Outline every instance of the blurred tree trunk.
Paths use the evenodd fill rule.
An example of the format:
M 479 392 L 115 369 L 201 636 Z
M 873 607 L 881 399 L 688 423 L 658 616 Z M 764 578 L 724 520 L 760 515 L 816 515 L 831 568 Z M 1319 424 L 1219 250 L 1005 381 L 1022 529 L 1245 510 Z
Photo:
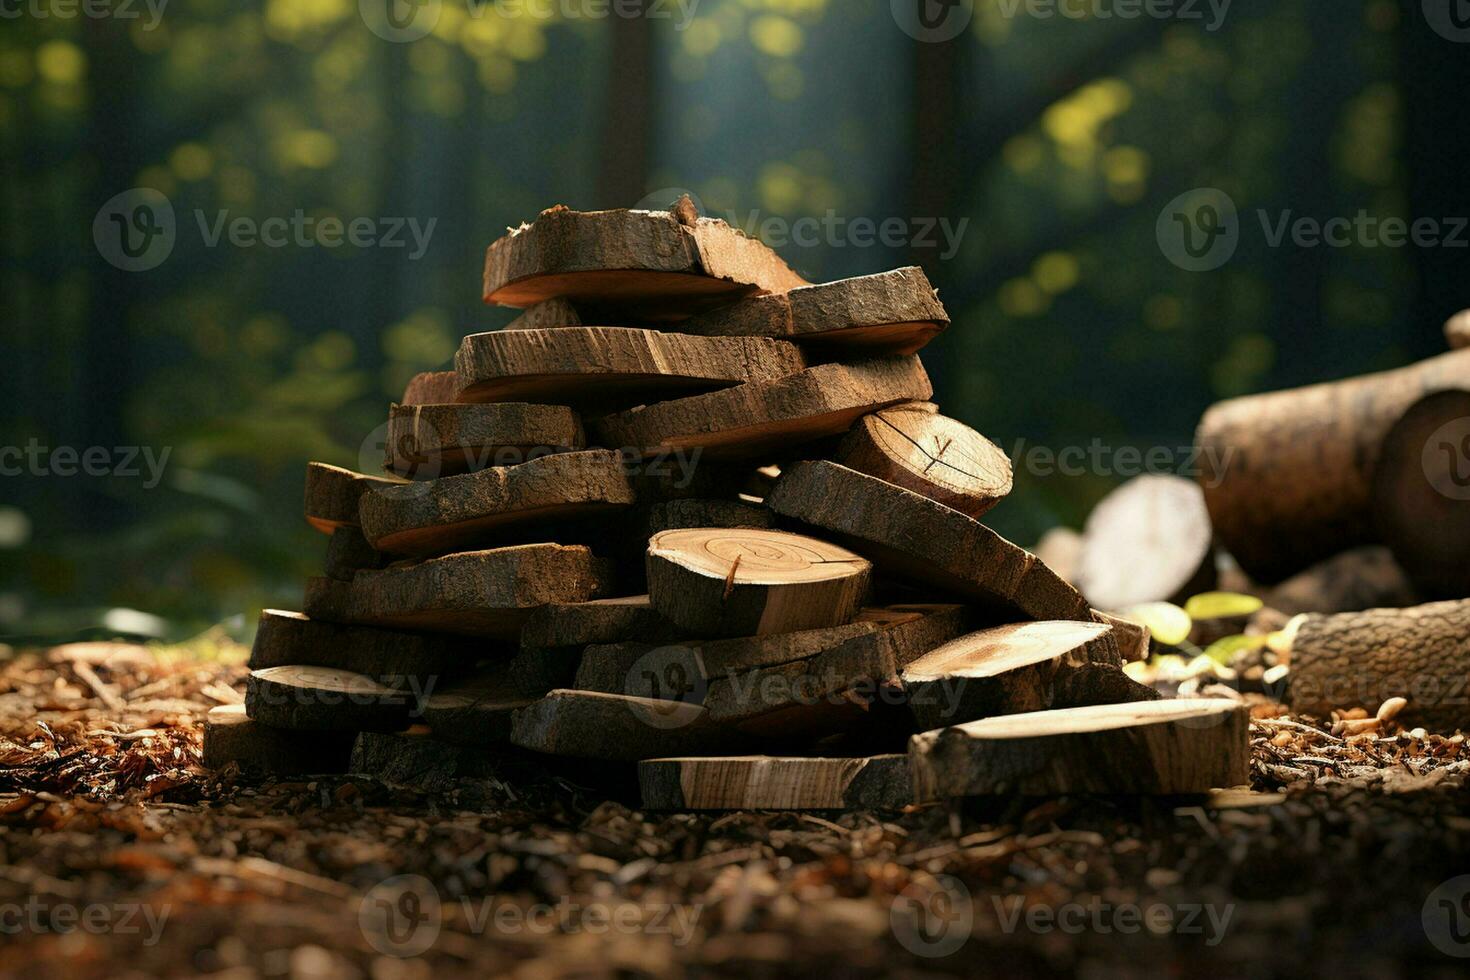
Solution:
M 958 221 L 963 209 L 960 197 L 960 150 L 958 134 L 962 123 L 956 100 L 962 84 L 962 56 L 975 41 L 963 32 L 958 38 L 941 42 L 912 41 L 911 134 L 908 142 L 911 154 L 908 182 L 908 220 L 916 231 L 941 218 Z M 946 290 L 952 281 L 940 257 L 945 244 L 936 227 L 931 234 L 909 244 L 907 263 L 921 266 L 939 293 L 955 298 L 956 292 Z M 944 365 L 950 358 L 932 357 L 925 364 L 937 388 L 943 386 Z M 982 161 L 966 160 L 971 168 L 977 170 Z
M 615 16 L 611 18 L 611 52 L 602 118 L 600 170 L 595 183 L 597 200 L 593 205 L 597 209 L 632 206 L 648 192 L 648 151 L 652 138 L 655 101 L 655 45 L 646 3 L 639 3 L 640 16 Z

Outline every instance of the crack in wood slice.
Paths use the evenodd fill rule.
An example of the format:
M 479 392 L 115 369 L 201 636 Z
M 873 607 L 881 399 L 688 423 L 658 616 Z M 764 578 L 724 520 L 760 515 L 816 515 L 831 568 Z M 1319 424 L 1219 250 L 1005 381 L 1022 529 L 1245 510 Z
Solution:
M 612 694 L 556 689 L 540 700 L 513 713 L 511 744 L 547 754 L 610 760 L 630 761 L 661 756 L 729 751 L 743 744 L 738 738 L 709 726 L 704 707 L 676 701 L 645 699 Z
M 607 598 L 580 603 L 555 603 L 542 607 L 531 614 L 522 630 L 520 640 L 523 648 L 583 647 L 591 644 L 613 643 L 632 640 L 656 641 L 661 638 L 674 639 L 678 629 L 654 608 L 647 594 L 635 596 Z
M 383 488 L 363 496 L 360 507 L 362 528 L 370 543 L 378 550 L 397 555 L 427 556 L 491 543 L 511 532 L 524 533 L 528 527 L 540 527 L 557 520 L 594 515 L 631 506 L 636 499 L 621 454 L 607 450 L 588 450 L 541 457 L 515 466 L 494 467 L 465 474 Z
M 833 456 L 833 461 L 915 492 L 977 519 L 1008 494 L 1012 487 L 1012 467 L 1006 454 L 988 439 L 958 421 L 922 408 L 899 405 L 863 417 L 844 438 Z
M 362 474 L 337 466 L 314 461 L 307 464 L 304 498 L 304 510 L 307 521 L 318 530 L 328 535 L 340 526 L 357 526 L 359 522 L 359 502 L 364 495 L 376 490 L 399 485 L 407 481 L 394 477 L 381 477 Z
M 585 547 L 554 544 L 531 544 L 462 553 L 358 573 L 351 583 L 331 583 L 342 587 L 316 612 L 306 610 L 314 618 L 336 618 L 340 621 L 514 641 L 531 610 L 551 602 L 582 602 L 596 597 L 608 587 L 606 566 Z M 500 647 L 487 645 L 487 656 Z
M 584 449 L 585 437 L 579 417 L 570 407 L 519 403 L 439 405 L 391 405 L 385 449 L 385 468 L 399 475 L 422 480 L 486 468 L 510 466 L 548 455 Z
M 1212 529 L 1201 489 L 1193 481 L 1167 474 L 1147 474 L 1130 479 L 1107 495 L 1092 511 L 1085 525 L 1075 584 L 1093 605 L 1106 609 L 1121 609 L 1141 603 L 1156 601 L 1181 602 L 1189 596 L 1212 589 L 1217 581 Z
M 919 358 L 913 355 L 843 364 L 824 364 L 775 381 L 754 383 L 640 407 L 608 415 L 591 424 L 602 444 L 638 448 L 647 456 L 678 450 L 699 450 L 708 458 L 751 458 L 786 450 L 800 443 L 845 432 L 860 416 L 902 402 L 928 398 L 933 391 Z
M 802 461 L 786 468 L 766 504 L 777 513 L 828 534 L 895 575 L 973 600 L 992 614 L 1012 620 L 1023 618 L 1092 620 L 1092 613 L 1083 597 L 1035 557 L 971 518 L 920 495 L 828 461 Z
M 853 620 L 866 597 L 871 564 L 860 556 L 816 538 L 763 529 L 687 528 L 659 532 L 650 538 L 647 554 L 647 577 L 652 605 L 667 619 L 694 634 L 706 636 L 749 636 L 834 626 Z
M 739 756 L 719 758 L 666 758 L 641 761 L 638 767 L 643 806 L 655 810 L 710 810 L 743 809 L 792 810 L 855 809 L 901 809 L 912 801 L 912 784 L 906 755 L 883 755 L 859 758 L 779 758 L 767 756 Z
M 808 284 L 766 246 L 715 218 L 678 216 L 668 211 L 612 210 L 580 213 L 560 205 L 542 212 L 535 221 L 512 230 L 487 248 L 483 285 L 485 302 L 523 307 L 558 297 L 579 304 L 620 307 L 653 320 L 672 321 L 756 292 L 780 292 Z
M 927 801 L 966 796 L 1012 794 L 1048 796 L 1075 793 L 1134 794 L 1196 794 L 1247 783 L 1249 774 L 1248 707 L 1228 699 L 1167 699 L 1156 701 L 1071 708 L 989 718 L 912 737 L 909 752 L 916 801 Z
M 372 677 L 387 686 L 407 687 L 410 678 L 420 679 L 463 673 L 479 659 L 508 656 L 511 650 L 494 648 L 481 641 L 452 636 L 415 633 L 317 620 L 296 612 L 267 609 L 261 612 L 248 666 L 253 669 L 292 665 L 312 666 L 350 670 Z
M 447 371 L 419 373 L 412 377 L 406 387 L 400 403 L 405 406 L 420 405 L 448 404 L 455 402 L 459 383 L 458 375 L 453 370 Z
M 305 731 L 396 731 L 406 727 L 418 707 L 419 693 L 386 686 L 365 675 L 342 669 L 298 665 L 287 665 L 253 670 L 247 678 L 245 706 L 250 719 L 278 728 Z
M 679 329 L 692 334 L 784 337 L 827 353 L 846 353 L 861 356 L 915 353 L 948 326 L 949 318 L 920 267 L 907 267 L 887 272 L 790 289 L 786 293 L 748 298 L 684 321 Z
M 784 340 L 743 337 L 700 337 L 628 327 L 589 326 L 552 329 L 500 331 L 465 336 L 455 358 L 460 381 L 459 400 L 469 402 L 527 401 L 551 400 L 581 406 L 602 406 L 604 410 L 753 382 L 772 381 L 801 371 L 807 365 L 799 347 Z
M 203 723 L 201 763 L 204 768 L 216 770 L 233 763 L 245 773 L 279 775 L 334 774 L 347 772 L 352 743 L 352 733 L 321 732 L 306 740 L 293 731 L 272 727 L 247 716 L 244 704 L 214 706 L 206 715 Z

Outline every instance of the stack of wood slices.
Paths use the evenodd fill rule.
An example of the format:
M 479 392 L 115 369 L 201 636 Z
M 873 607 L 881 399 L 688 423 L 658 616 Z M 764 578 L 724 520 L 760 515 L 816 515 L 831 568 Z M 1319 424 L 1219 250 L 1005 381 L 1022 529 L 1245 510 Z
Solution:
M 895 807 L 939 798 L 1010 792 L 1199 792 L 1246 781 L 1246 718 L 1242 706 L 1223 700 L 1163 700 L 1120 670 L 1148 648 L 1142 627 L 1094 612 L 1081 594 L 1042 562 L 978 521 L 1011 490 L 1011 462 L 989 439 L 938 412 L 918 350 L 949 324 L 945 310 L 919 268 L 809 285 L 763 244 L 695 211 L 686 197 L 667 211 L 547 211 L 488 247 L 484 300 L 525 310 L 507 329 L 464 337 L 452 371 L 417 377 L 390 411 L 382 474 L 367 475 L 313 462 L 306 475 L 306 518 L 330 538 L 324 575 L 307 583 L 304 611 L 263 613 L 243 712 L 220 711 L 206 731 L 209 761 L 268 769 L 467 775 L 512 752 L 635 764 L 646 807 L 679 809 Z

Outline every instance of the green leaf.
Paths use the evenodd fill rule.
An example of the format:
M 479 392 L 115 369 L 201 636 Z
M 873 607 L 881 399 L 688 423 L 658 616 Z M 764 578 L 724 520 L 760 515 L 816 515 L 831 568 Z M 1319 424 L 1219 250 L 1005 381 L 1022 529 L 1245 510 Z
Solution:
M 1204 655 L 1224 666 L 1230 666 L 1234 657 L 1241 652 L 1261 648 L 1265 643 L 1265 636 L 1248 636 L 1243 633 L 1224 637 L 1212 643 L 1203 651 Z
M 1147 602 L 1132 606 L 1113 614 L 1142 624 L 1148 628 L 1154 640 L 1162 644 L 1176 646 L 1188 637 L 1192 624 L 1190 615 L 1178 606 L 1168 602 Z
M 1198 594 L 1189 598 L 1186 603 L 1184 609 L 1193 620 L 1209 620 L 1237 616 L 1248 616 L 1262 608 L 1264 604 L 1260 598 L 1243 594 L 1219 591 Z

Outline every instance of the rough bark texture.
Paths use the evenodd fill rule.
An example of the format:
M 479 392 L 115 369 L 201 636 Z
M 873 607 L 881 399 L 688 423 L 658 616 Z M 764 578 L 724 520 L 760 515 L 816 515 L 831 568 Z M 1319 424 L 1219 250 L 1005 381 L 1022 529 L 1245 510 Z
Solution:
M 201 764 L 207 769 L 219 769 L 234 762 L 245 773 L 277 775 L 332 774 L 346 772 L 353 736 L 349 733 L 320 733 L 306 739 L 291 731 L 274 728 L 248 717 L 244 704 L 219 705 L 209 711 L 204 720 Z
M 821 365 L 778 380 L 749 384 L 632 409 L 603 417 L 593 425 L 603 445 L 639 447 L 648 455 L 676 449 L 698 449 L 710 457 L 758 457 L 802 442 L 843 433 L 862 415 L 905 401 L 928 398 L 933 392 L 926 373 L 917 356 Z
M 512 712 L 527 706 L 546 694 L 551 689 L 536 684 L 508 669 L 502 668 L 491 673 L 442 687 L 431 694 L 424 703 L 422 719 L 436 738 L 460 745 L 483 746 L 504 745 L 510 740 Z
M 579 416 L 567 406 L 509 403 L 438 405 L 391 405 L 385 449 L 385 468 L 402 476 L 423 479 L 466 472 L 492 466 L 510 466 L 541 456 L 585 448 L 585 437 Z
M 1076 793 L 1133 794 L 1195 794 L 1248 782 L 1248 709 L 1241 703 L 1224 699 L 1180 699 L 1064 709 L 991 718 L 913 736 L 909 751 L 916 801 L 927 801 L 974 795 L 1013 794 L 1045 796 Z
M 386 686 L 362 674 L 333 668 L 288 665 L 255 670 L 247 677 L 245 704 L 247 714 L 251 719 L 276 728 L 304 731 L 398 731 L 408 726 L 411 715 L 417 710 L 416 695 Z
M 655 610 L 648 595 L 593 600 L 589 602 L 549 604 L 533 612 L 522 629 L 520 643 L 527 648 L 573 647 L 636 640 L 654 642 L 676 638 L 679 629 Z
M 359 503 L 362 497 L 373 490 L 396 486 L 405 482 L 398 478 L 370 476 L 321 462 L 310 462 L 307 467 L 304 500 L 305 517 L 311 525 L 323 533 L 330 534 L 338 527 L 359 524 Z
M 492 755 L 472 751 L 417 732 L 399 734 L 364 732 L 358 735 L 351 748 L 350 773 L 368 776 L 387 785 L 404 787 L 428 793 L 452 793 L 464 787 L 464 781 L 484 779 L 494 775 L 498 760 Z
M 459 383 L 457 374 L 453 371 L 441 371 L 420 373 L 411 378 L 403 394 L 401 404 L 406 406 L 415 405 L 448 404 L 454 402 Z
M 766 504 L 777 513 L 837 536 L 838 540 L 873 560 L 880 569 L 977 601 L 991 613 L 1015 618 L 1092 620 L 1092 613 L 1083 597 L 1035 557 L 969 517 L 919 495 L 828 461 L 805 461 L 786 468 Z
M 530 610 L 551 602 L 581 602 L 593 598 L 607 586 L 605 566 L 583 546 L 535 544 L 468 552 L 358 574 L 340 597 L 340 608 L 326 609 L 344 621 L 514 641 Z M 500 647 L 487 645 L 487 654 Z
M 735 500 L 683 499 L 652 504 L 644 512 L 642 528 L 649 537 L 662 531 L 683 528 L 770 528 L 774 522 L 774 514 L 762 505 Z
M 1119 610 L 1138 603 L 1157 601 L 1181 602 L 1190 596 L 1213 588 L 1217 578 L 1210 520 L 1199 485 L 1181 477 L 1164 474 L 1147 474 L 1132 478 L 1100 500 L 1087 519 L 1074 583 L 1093 605 L 1103 609 Z
M 733 749 L 739 741 L 709 726 L 704 707 L 694 704 L 581 691 L 555 690 L 542 699 L 513 713 L 511 742 L 520 747 L 549 754 L 598 759 L 630 761 L 671 755 L 716 753 Z
M 761 529 L 689 528 L 658 532 L 649 539 L 646 570 L 651 603 L 664 617 L 696 636 L 752 636 L 834 626 L 850 622 L 858 613 L 867 594 L 871 564 L 862 557 L 818 539 L 783 532 Z
M 327 577 L 349 582 L 358 570 L 380 568 L 385 562 L 384 556 L 373 548 L 367 541 L 359 527 L 348 525 L 343 525 L 334 529 L 328 541 L 323 568 Z
M 1392 696 L 1409 699 L 1397 720 L 1446 732 L 1470 726 L 1470 599 L 1425 604 L 1403 609 L 1381 609 L 1325 615 L 1307 614 L 1300 622 L 1291 643 L 1288 693 L 1293 710 L 1325 715 L 1329 710 L 1362 707 L 1370 711 Z
M 1466 310 L 1452 317 L 1445 323 L 1444 330 L 1447 342 L 1452 349 L 1461 349 L 1470 346 L 1470 310 Z
M 429 555 L 464 549 L 489 542 L 514 530 L 631 506 L 635 498 L 621 455 L 610 450 L 591 450 L 544 456 L 516 466 L 494 467 L 466 474 L 384 488 L 364 496 L 360 506 L 363 531 L 375 549 L 398 555 Z
M 638 311 L 651 319 L 678 320 L 704 309 L 756 292 L 780 292 L 807 284 L 770 249 L 717 219 L 633 210 L 578 212 L 559 205 L 542 212 L 534 222 L 512 230 L 487 248 L 483 287 L 485 302 L 524 307 L 556 297 L 585 304 L 616 306 Z
M 1093 609 L 1092 614 L 1094 620 L 1112 627 L 1120 655 L 1124 661 L 1134 661 L 1147 659 L 1150 650 L 1151 636 L 1147 627 L 1137 622 Z
M 1371 545 L 1352 549 L 1318 563 L 1276 586 L 1265 598 L 1266 606 L 1285 614 L 1347 612 L 1382 607 L 1401 607 L 1415 605 L 1422 601 L 1389 550 L 1384 546 Z
M 568 326 L 580 326 L 589 322 L 578 307 L 569 301 L 561 298 L 554 298 L 528 306 L 519 315 L 503 328 L 507 330 L 536 329 L 544 329 Z
M 479 659 L 506 654 L 510 651 L 490 649 L 483 641 L 433 634 L 421 634 L 317 620 L 293 611 L 262 610 L 248 665 L 252 669 L 292 665 L 305 665 L 349 670 L 370 676 L 387 686 L 404 687 L 410 678 L 441 677 L 466 671 Z
M 350 580 L 342 580 L 321 576 L 307 578 L 303 590 L 302 612 L 312 621 L 343 622 L 346 617 L 348 598 L 351 591 Z
M 655 810 L 711 810 L 742 809 L 797 810 L 845 809 L 899 809 L 912 802 L 912 784 L 906 755 L 885 755 L 862 758 L 804 758 L 753 756 L 653 759 L 638 763 L 643 807 Z
M 915 492 L 977 519 L 1012 490 L 1012 470 L 1010 460 L 999 447 L 963 423 L 917 406 L 899 405 L 863 417 L 842 440 L 832 458 L 836 462 Z
M 1202 419 L 1195 442 L 1224 466 L 1200 477 L 1217 538 L 1255 579 L 1271 584 L 1343 549 L 1375 540 L 1371 510 L 1371 481 L 1384 435 L 1411 404 L 1429 391 L 1465 385 L 1470 377 L 1470 349 L 1447 353 L 1397 370 L 1308 387 L 1229 400 L 1212 407 Z
M 1440 391 L 1424 397 L 1409 407 L 1384 438 L 1373 482 L 1372 509 L 1378 533 L 1419 592 L 1429 599 L 1470 597 L 1470 376 L 1465 388 Z
M 949 319 L 935 291 L 919 267 L 907 267 L 883 273 L 794 288 L 783 294 L 754 297 L 714 310 L 684 322 L 679 329 L 692 334 L 785 337 L 826 353 L 851 353 L 860 356 L 913 353 L 948 326 Z
M 455 359 L 460 382 L 459 400 L 469 402 L 554 401 L 583 406 L 619 407 L 756 381 L 770 381 L 799 372 L 807 365 L 799 347 L 787 341 L 755 337 L 700 337 L 627 327 L 588 326 L 553 329 L 498 331 L 465 336 Z

